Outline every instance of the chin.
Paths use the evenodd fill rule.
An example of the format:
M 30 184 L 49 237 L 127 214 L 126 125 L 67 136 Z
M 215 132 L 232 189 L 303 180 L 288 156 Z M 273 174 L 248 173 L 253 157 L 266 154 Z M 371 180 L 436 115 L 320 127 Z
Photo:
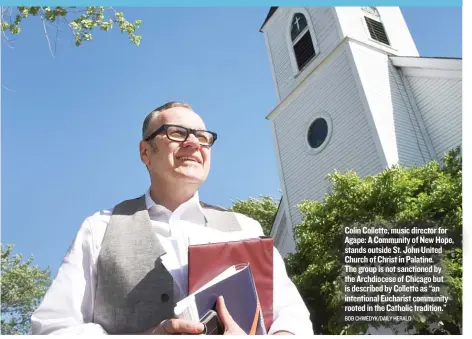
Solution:
M 194 173 L 182 172 L 178 173 L 180 179 L 183 179 L 190 183 L 202 183 L 205 179 L 205 177 L 203 173 L 195 173 L 192 171 Z

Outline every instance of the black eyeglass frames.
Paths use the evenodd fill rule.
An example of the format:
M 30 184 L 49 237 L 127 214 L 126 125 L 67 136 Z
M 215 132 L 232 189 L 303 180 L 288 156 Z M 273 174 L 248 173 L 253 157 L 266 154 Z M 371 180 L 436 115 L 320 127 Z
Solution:
M 143 140 L 149 141 L 159 134 L 165 132 L 168 139 L 173 141 L 180 142 L 185 142 L 190 134 L 193 134 L 199 141 L 200 145 L 209 147 L 213 145 L 217 138 L 217 134 L 211 131 L 199 130 L 192 129 L 177 125 L 169 124 L 164 124 Z

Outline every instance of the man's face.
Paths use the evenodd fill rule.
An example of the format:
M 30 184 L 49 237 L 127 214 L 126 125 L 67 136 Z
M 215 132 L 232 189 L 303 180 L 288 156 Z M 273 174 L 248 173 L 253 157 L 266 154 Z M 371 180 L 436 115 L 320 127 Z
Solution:
M 162 132 L 148 142 L 141 142 L 140 152 L 142 160 L 148 167 L 150 171 L 151 177 L 170 184 L 178 184 L 183 183 L 200 184 L 204 182 L 208 175 L 210 167 L 210 148 L 205 146 L 201 146 L 195 135 L 190 133 L 186 141 L 182 142 L 173 141 L 168 139 L 165 132 Z M 181 107 L 175 107 L 161 112 L 156 118 L 151 121 L 150 134 L 164 124 L 171 124 L 199 130 L 206 130 L 205 125 L 201 117 L 189 109 Z

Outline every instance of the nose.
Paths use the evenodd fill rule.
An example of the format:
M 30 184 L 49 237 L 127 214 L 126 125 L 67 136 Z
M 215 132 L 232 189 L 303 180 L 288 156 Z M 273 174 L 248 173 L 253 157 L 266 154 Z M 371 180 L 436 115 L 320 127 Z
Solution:
M 200 143 L 197 137 L 192 133 L 190 133 L 187 139 L 183 144 L 184 147 L 189 147 L 198 148 L 200 147 Z

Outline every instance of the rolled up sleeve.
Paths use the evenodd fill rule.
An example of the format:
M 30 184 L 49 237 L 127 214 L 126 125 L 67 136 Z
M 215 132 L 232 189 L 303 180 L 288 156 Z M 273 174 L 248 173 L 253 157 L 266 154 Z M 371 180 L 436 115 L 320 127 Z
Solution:
M 93 313 L 93 303 L 95 283 L 95 270 L 93 248 L 93 237 L 88 220 L 85 220 L 77 234 L 59 269 L 57 274 L 40 305 L 31 317 L 32 325 L 32 334 L 58 334 L 87 335 L 100 335 L 107 334 L 100 325 L 92 323 Z

